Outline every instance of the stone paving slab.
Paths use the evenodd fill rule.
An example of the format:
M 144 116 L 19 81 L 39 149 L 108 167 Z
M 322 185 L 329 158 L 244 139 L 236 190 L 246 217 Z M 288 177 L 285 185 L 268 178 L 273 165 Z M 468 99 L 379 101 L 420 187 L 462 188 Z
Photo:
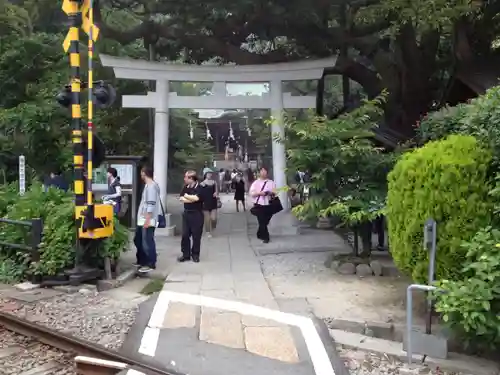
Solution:
M 231 348 L 239 348 L 258 355 L 290 363 L 295 363 L 299 361 L 297 350 L 289 327 L 271 320 L 205 307 L 201 308 L 199 327 L 197 327 L 197 317 L 201 307 L 175 302 L 169 305 L 162 327 L 164 329 L 191 328 L 199 328 L 199 340 Z M 224 294 L 220 293 L 212 296 L 217 298 Z
M 241 316 L 237 313 L 209 308 L 202 308 L 199 339 L 206 342 L 232 348 L 245 348 L 243 333 L 243 328 L 241 322 Z
M 196 324 L 197 317 L 199 314 L 200 307 L 181 303 L 172 303 L 169 307 L 165 316 L 162 327 L 165 328 L 175 329 L 176 328 L 195 328 Z
M 288 327 L 245 327 L 244 332 L 246 349 L 250 352 L 262 356 L 279 360 L 284 362 L 295 363 L 299 362 L 299 359 L 295 343 Z
M 221 274 L 204 274 L 202 278 L 202 282 L 201 287 L 202 290 L 219 290 L 234 289 L 234 281 L 232 273 L 223 273 Z

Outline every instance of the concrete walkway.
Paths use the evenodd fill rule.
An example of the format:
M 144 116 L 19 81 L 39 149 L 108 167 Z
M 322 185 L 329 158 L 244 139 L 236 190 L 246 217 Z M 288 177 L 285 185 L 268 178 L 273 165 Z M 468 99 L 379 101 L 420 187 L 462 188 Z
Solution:
M 339 358 L 324 324 L 289 300 L 283 305 L 276 301 L 263 275 L 259 260 L 251 246 L 248 234 L 249 214 L 242 212 L 236 214 L 232 197 L 224 196 L 217 229 L 213 238 L 203 237 L 200 263 L 176 263 L 175 259 L 180 253 L 180 237 L 156 237 L 159 256 L 158 270 L 168 275 L 162 292 L 148 301 L 140 310 L 136 323 L 122 349 L 147 356 L 169 368 L 188 375 L 261 374 L 333 375 L 345 373 L 345 368 Z

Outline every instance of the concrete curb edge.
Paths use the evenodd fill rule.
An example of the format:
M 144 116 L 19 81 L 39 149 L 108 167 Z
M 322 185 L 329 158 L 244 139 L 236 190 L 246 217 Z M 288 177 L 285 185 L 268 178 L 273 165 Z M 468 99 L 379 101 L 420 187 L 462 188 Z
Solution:
M 349 332 L 330 328 L 329 333 L 336 343 L 350 348 L 382 354 L 397 358 L 402 361 L 406 361 L 408 355 L 403 351 L 401 342 L 387 340 L 375 338 L 356 333 Z M 499 365 L 491 361 L 455 353 L 449 353 L 449 359 L 440 359 L 427 357 L 424 363 L 431 368 L 437 368 L 451 372 L 459 372 L 477 375 L 500 375 L 500 369 Z M 422 355 L 413 355 L 414 364 L 422 361 Z

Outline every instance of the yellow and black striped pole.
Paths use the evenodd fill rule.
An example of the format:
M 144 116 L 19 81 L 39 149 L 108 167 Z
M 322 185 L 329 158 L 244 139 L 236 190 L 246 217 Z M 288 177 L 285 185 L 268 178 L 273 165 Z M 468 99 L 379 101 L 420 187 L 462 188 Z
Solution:
M 93 215 L 94 214 L 93 205 L 93 193 L 92 189 L 93 169 L 93 92 L 93 54 L 94 50 L 93 33 L 93 0 L 89 0 L 89 10 L 88 17 L 90 25 L 89 31 L 88 46 L 88 114 L 87 133 L 88 131 L 87 150 L 87 204 L 89 212 Z
M 80 61 L 79 40 L 79 30 L 81 23 L 81 18 L 80 5 L 79 1 L 71 1 L 69 16 L 71 23 L 70 29 L 68 34 L 70 43 L 69 50 L 71 73 L 71 105 L 72 127 L 72 138 L 74 157 L 73 163 L 74 165 L 74 180 L 75 204 L 77 207 L 85 204 L 84 187 L 84 164 L 82 140 L 81 115 L 80 93 L 81 89 Z
M 93 62 L 94 44 L 99 33 L 99 28 L 93 24 L 93 0 L 63 0 L 62 9 L 69 17 L 71 21 L 70 29 L 63 43 L 63 50 L 70 53 L 71 77 L 71 101 L 73 126 L 72 139 L 74 150 L 74 167 L 75 215 L 78 225 L 78 238 L 93 239 L 110 237 L 113 233 L 113 206 L 101 204 L 94 204 L 93 199 L 92 183 L 94 138 L 93 115 L 94 104 L 93 99 L 94 95 L 93 78 Z M 88 112 L 87 157 L 86 174 L 87 182 L 85 190 L 84 175 L 83 137 L 81 123 L 81 108 L 80 95 L 82 86 L 80 72 L 79 31 L 81 26 L 89 36 L 88 47 Z

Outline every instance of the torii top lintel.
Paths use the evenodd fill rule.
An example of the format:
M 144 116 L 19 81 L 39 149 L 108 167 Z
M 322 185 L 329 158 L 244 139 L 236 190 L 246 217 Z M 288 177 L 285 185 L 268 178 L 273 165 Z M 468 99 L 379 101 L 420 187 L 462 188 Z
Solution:
M 100 58 L 103 66 L 112 67 L 117 78 L 140 80 L 157 80 L 191 82 L 269 82 L 273 81 L 316 80 L 322 77 L 324 69 L 335 65 L 336 57 L 313 60 L 307 60 L 273 64 L 251 65 L 191 65 L 164 63 L 110 56 L 101 54 Z

